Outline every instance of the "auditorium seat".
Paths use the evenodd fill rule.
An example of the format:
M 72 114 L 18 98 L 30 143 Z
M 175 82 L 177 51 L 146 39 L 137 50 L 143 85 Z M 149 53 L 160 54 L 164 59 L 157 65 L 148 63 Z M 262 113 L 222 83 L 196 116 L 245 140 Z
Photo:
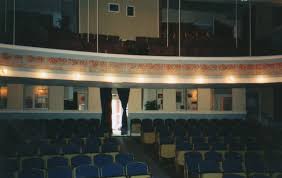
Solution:
M 205 160 L 213 160 L 217 162 L 221 162 L 223 159 L 223 157 L 221 153 L 214 151 L 210 151 L 206 152 L 204 156 L 205 158 Z
M 176 144 L 176 161 L 178 165 L 182 165 L 183 167 L 184 163 L 184 154 L 189 151 L 192 151 L 193 149 L 193 144 L 191 144 L 183 140 L 183 142 L 178 141 Z
M 117 163 L 111 163 L 104 165 L 101 169 L 101 177 L 112 178 L 116 177 L 121 178 L 126 178 L 125 175 L 125 173 L 122 165 Z
M 106 153 L 110 154 L 114 156 L 115 155 L 119 152 L 119 145 L 115 143 L 107 142 L 109 143 L 102 144 L 101 147 L 101 151 L 102 153 Z
M 174 141 L 171 137 L 163 135 L 160 135 L 159 142 L 158 140 L 158 145 L 159 153 L 158 151 L 159 158 L 175 158 L 176 150 L 176 144 L 175 146 Z
M 55 144 L 41 144 L 39 150 L 40 148 L 40 155 L 44 156 L 45 155 L 59 155 L 60 153 L 60 146 Z
M 134 119 L 130 120 L 130 133 L 133 134 L 141 134 L 141 120 L 136 118 L 137 119 Z
M 231 152 L 226 152 L 224 156 L 226 158 L 224 159 L 237 160 L 241 160 L 242 162 L 243 158 L 242 156 L 239 152 L 229 151 Z
M 82 146 L 82 152 L 83 154 L 88 153 L 99 153 L 100 151 L 100 146 L 98 144 L 92 143 L 87 143 L 87 144 Z
M 32 168 L 39 169 L 43 169 L 45 168 L 44 164 L 44 160 L 38 157 L 32 157 L 34 158 L 29 158 L 22 160 L 21 166 L 22 164 L 22 169 L 34 169 Z
M 206 151 L 210 150 L 210 147 L 208 143 L 196 143 L 198 144 L 194 144 L 194 150 L 199 151 Z
M 85 165 L 92 164 L 92 160 L 90 156 L 84 155 L 78 155 L 71 158 L 71 166 L 72 168 L 77 167 L 83 165 Z
M 99 168 L 95 166 L 91 165 L 81 165 L 83 166 L 79 166 L 75 168 L 74 169 L 74 178 L 98 178 L 100 177 Z
M 251 178 L 271 178 L 271 176 L 264 174 L 254 174 L 249 177 Z
M 18 150 L 18 156 L 37 156 L 38 154 L 38 146 L 35 144 L 29 143 L 25 143 L 23 144 L 17 145 L 17 148 L 21 148 L 19 149 Z
M 68 145 L 63 145 L 62 150 L 62 154 L 79 154 L 81 151 L 81 149 L 79 145 L 75 144 L 66 144 Z
M 8 172 L 8 173 L 12 173 L 17 171 L 19 168 L 19 162 L 17 158 L 0 158 L 0 170 L 4 170 Z
M 247 172 L 252 173 L 265 173 L 266 171 L 266 166 L 264 161 L 262 160 L 248 160 L 250 161 L 246 161 L 246 168 Z
M 72 169 L 65 167 L 59 167 L 57 168 L 48 169 L 47 171 L 47 178 L 72 178 Z
M 116 162 L 124 166 L 125 166 L 129 163 L 133 161 L 134 161 L 134 155 L 129 153 L 120 153 L 116 155 L 115 158 L 115 162 Z
M 222 168 L 224 173 L 239 173 L 246 172 L 243 170 L 243 166 L 241 160 L 227 159 L 223 161 L 222 164 Z
M 143 119 L 142 121 L 141 130 L 141 134 L 142 142 L 145 144 L 154 144 L 156 140 L 156 137 L 152 121 L 151 119 Z
M 17 178 L 45 178 L 45 174 L 43 170 L 37 169 L 23 169 L 22 171 L 18 172 L 18 174 Z
M 201 178 L 222 178 L 222 176 L 220 168 L 219 163 L 213 160 L 202 160 L 204 161 L 200 161 L 198 167 L 199 165 L 199 174 Z
M 52 157 L 47 160 L 47 169 L 61 167 L 66 167 L 70 166 L 68 164 L 68 160 L 65 158 L 61 156 L 55 156 L 57 157 Z
M 214 144 L 210 144 L 211 148 L 211 150 L 218 151 L 227 151 L 228 147 L 227 149 L 227 144 L 221 143 L 212 143 Z
M 130 178 L 151 178 L 150 171 L 149 173 L 148 165 L 146 163 L 142 162 L 133 162 L 129 163 L 126 167 L 126 176 L 128 176 Z
M 246 175 L 244 174 L 236 174 L 224 173 L 222 178 L 246 178 Z
M 100 168 L 103 167 L 103 166 L 114 162 L 113 160 L 113 156 L 105 154 L 99 154 L 94 156 L 94 160 L 93 161 L 96 166 Z
M 203 160 L 202 155 L 200 152 L 188 152 L 184 154 L 185 163 L 184 164 L 184 174 L 187 178 L 189 174 L 190 176 L 194 177 L 192 176 L 198 176 L 199 170 L 199 162 Z

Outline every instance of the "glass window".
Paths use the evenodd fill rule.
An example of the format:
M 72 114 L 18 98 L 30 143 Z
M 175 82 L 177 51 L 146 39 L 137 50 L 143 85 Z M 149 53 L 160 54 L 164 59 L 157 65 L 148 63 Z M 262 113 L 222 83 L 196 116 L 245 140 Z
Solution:
M 48 87 L 46 86 L 31 86 L 27 85 L 29 86 L 25 86 L 24 91 L 24 108 L 29 109 L 48 109 Z
M 109 3 L 108 6 L 108 12 L 112 12 L 117 13 L 120 11 L 119 8 L 119 4 L 117 3 Z
M 0 86 L 0 109 L 6 109 L 7 107 L 7 99 L 8 91 L 8 87 L 4 86 Z
M 213 110 L 220 111 L 232 111 L 232 89 L 213 89 L 212 92 L 213 100 L 213 104 L 212 106 Z
M 64 90 L 64 109 L 67 110 L 73 110 L 86 111 L 88 108 L 88 88 L 86 87 L 65 87 Z
M 162 110 L 163 108 L 163 89 L 143 89 L 143 110 Z
M 136 16 L 135 15 L 135 7 L 133 6 L 127 6 L 127 16 L 132 17 Z
M 176 92 L 176 109 L 179 110 L 197 110 L 198 106 L 198 90 L 196 89 L 177 89 Z

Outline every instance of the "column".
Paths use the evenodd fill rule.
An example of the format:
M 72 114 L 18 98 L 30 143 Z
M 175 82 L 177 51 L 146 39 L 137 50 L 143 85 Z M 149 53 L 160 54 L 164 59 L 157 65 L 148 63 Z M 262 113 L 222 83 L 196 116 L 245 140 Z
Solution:
M 199 88 L 198 91 L 198 111 L 201 112 L 210 111 L 211 109 L 211 101 L 212 103 L 211 96 L 211 89 L 207 88 Z
M 49 110 L 52 111 L 64 111 L 64 86 L 51 86 L 47 87 L 49 88 Z
M 166 112 L 176 112 L 176 89 L 163 89 L 163 111 Z
M 101 113 L 102 109 L 101 109 L 100 92 L 100 88 L 93 87 L 89 87 L 88 90 L 88 111 L 91 112 L 97 112 Z
M 246 89 L 244 88 L 233 88 L 232 91 L 232 111 L 235 112 L 246 112 Z
M 130 93 L 128 105 L 128 111 L 129 113 L 140 112 L 142 111 L 142 89 L 140 88 L 131 88 L 130 91 Z
M 8 84 L 8 94 L 7 105 L 7 109 L 16 110 L 23 110 L 23 97 L 24 85 L 22 84 Z

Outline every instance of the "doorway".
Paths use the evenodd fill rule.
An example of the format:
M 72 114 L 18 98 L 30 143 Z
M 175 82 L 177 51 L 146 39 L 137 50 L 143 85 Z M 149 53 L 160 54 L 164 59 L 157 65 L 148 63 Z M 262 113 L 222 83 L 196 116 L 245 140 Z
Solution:
M 122 115 L 123 111 L 120 99 L 119 98 L 117 93 L 116 95 L 113 91 L 112 96 L 112 128 L 113 136 L 117 136 L 121 135 L 122 119 Z

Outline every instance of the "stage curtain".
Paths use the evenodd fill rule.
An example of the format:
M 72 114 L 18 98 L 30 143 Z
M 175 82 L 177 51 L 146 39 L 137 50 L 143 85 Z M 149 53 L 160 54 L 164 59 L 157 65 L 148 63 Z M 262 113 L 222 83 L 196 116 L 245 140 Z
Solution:
M 127 116 L 126 110 L 127 108 L 129 96 L 130 90 L 129 88 L 119 88 L 117 89 L 119 97 L 119 98 L 121 101 L 122 106 L 123 110 L 122 119 L 122 126 L 121 131 L 122 135 L 128 134 L 127 133 L 128 129 Z
M 112 117 L 112 105 L 111 107 L 112 101 L 112 88 L 100 88 L 101 107 L 102 108 L 101 125 L 111 133 L 112 131 L 111 125 L 112 120 L 111 115 Z

